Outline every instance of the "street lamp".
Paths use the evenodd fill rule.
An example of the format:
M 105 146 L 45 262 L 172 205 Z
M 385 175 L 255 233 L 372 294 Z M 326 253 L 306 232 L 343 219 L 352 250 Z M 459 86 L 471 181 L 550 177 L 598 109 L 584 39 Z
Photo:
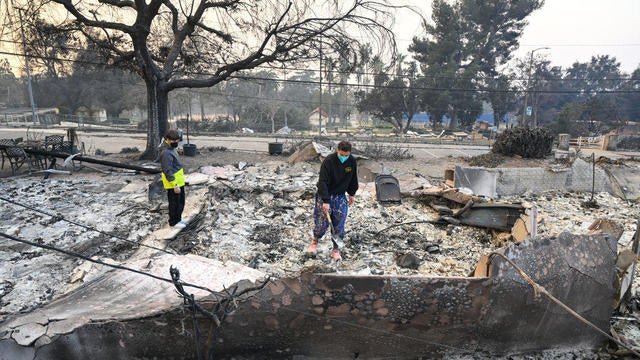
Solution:
M 530 52 L 530 57 L 528 73 L 528 78 L 524 96 L 524 104 L 522 116 L 522 125 L 526 125 L 527 123 L 526 118 L 528 110 L 527 107 L 527 102 L 529 91 L 530 91 L 531 81 L 533 62 L 533 57 L 535 52 L 539 50 L 543 50 L 550 49 L 549 47 L 541 47 L 535 49 Z M 534 124 L 535 127 L 538 124 Z

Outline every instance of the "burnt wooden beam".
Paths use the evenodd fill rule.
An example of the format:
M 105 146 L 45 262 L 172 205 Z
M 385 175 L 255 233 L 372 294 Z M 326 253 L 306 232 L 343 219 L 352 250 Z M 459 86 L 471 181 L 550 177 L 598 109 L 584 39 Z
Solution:
M 75 161 L 85 162 L 90 163 L 108 166 L 118 168 L 126 169 L 153 174 L 157 174 L 161 172 L 161 169 L 157 168 L 151 168 L 135 165 L 105 160 L 91 158 L 86 156 L 80 155 L 75 155 L 73 159 Z M 44 156 L 54 158 L 58 158 L 65 159 L 72 155 L 67 153 L 55 152 L 25 148 L 23 149 L 27 154 Z

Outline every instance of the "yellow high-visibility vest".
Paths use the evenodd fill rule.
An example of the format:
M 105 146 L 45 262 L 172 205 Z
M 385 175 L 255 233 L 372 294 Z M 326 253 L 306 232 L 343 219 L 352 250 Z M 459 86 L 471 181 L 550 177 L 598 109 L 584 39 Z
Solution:
M 161 173 L 162 180 L 164 188 L 167 189 L 172 189 L 177 187 L 181 187 L 185 185 L 184 169 L 181 169 L 172 175 L 174 175 L 174 181 L 169 181 L 166 177 L 164 173 Z

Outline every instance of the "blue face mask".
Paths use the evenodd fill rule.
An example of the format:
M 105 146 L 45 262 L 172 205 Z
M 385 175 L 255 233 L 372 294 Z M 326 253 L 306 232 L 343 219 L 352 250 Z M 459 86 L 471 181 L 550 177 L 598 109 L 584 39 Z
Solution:
M 342 164 L 343 163 L 349 158 L 349 155 L 345 156 L 341 155 L 338 155 L 338 158 Z

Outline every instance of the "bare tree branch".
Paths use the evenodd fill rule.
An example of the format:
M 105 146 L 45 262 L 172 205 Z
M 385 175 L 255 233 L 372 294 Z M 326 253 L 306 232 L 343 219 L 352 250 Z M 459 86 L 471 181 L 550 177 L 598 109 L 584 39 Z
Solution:
M 242 1 L 238 0 L 230 0 L 228 1 L 222 1 L 209 3 L 205 4 L 205 10 L 208 8 L 226 8 L 231 7 L 240 3 Z
M 118 7 L 123 8 L 131 8 L 135 10 L 137 8 L 134 2 L 125 0 L 97 0 L 101 3 Z
M 197 26 L 210 33 L 212 33 L 218 36 L 224 41 L 229 44 L 233 42 L 233 39 L 231 35 L 215 29 L 213 29 L 207 26 L 200 22 L 196 24 L 198 25 Z
M 172 4 L 170 0 L 164 0 L 163 3 L 170 11 L 172 15 L 172 22 L 171 26 L 173 34 L 177 34 L 178 30 L 178 22 L 179 14 L 177 8 Z
M 120 23 L 105 21 L 98 21 L 92 20 L 83 15 L 77 8 L 76 5 L 72 4 L 71 0 L 51 0 L 54 2 L 63 5 L 67 11 L 73 15 L 76 19 L 78 21 L 88 26 L 106 28 L 110 29 L 117 30 L 127 33 L 133 33 L 133 28 L 124 24 Z

